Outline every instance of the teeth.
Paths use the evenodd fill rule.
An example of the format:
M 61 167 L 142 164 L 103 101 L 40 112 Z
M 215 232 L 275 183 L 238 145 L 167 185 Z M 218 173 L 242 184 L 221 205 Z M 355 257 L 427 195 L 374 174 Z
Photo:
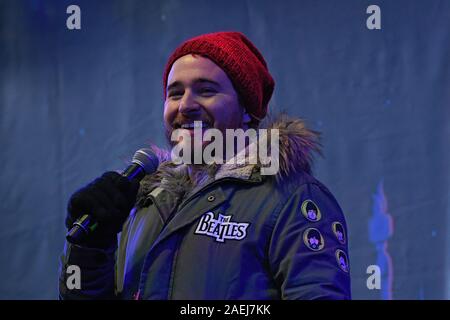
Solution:
M 199 121 L 197 123 L 197 121 L 194 123 L 189 123 L 183 124 L 182 123 L 181 128 L 186 129 L 201 128 L 205 128 L 210 127 L 205 123 L 203 123 Z

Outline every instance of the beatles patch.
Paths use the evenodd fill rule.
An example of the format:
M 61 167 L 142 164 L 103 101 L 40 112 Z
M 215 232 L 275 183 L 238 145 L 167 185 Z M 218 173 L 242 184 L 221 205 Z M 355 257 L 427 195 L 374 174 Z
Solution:
M 232 215 L 227 216 L 220 214 L 216 220 L 213 212 L 207 212 L 202 216 L 200 221 L 197 226 L 195 234 L 206 235 L 214 238 L 218 242 L 224 242 L 225 239 L 230 240 L 240 240 L 244 239 L 247 235 L 247 228 L 250 223 L 245 223 L 231 222 Z
M 341 244 L 345 244 L 346 242 L 346 237 L 343 225 L 339 222 L 335 221 L 337 222 L 333 222 L 332 227 L 333 232 L 336 237 Z
M 320 220 L 321 218 L 321 214 L 320 210 L 316 204 L 311 200 L 304 200 L 301 206 L 301 211 L 304 217 L 310 221 L 311 221 L 315 222 Z
M 317 229 L 313 228 L 309 228 L 304 231 L 303 238 L 303 240 L 305 244 L 310 250 L 317 251 L 323 249 L 324 245 L 324 239 L 321 234 Z
M 342 270 L 347 273 L 349 272 L 348 258 L 347 257 L 344 251 L 343 251 L 339 249 L 335 251 L 336 260 L 337 262 L 341 270 Z

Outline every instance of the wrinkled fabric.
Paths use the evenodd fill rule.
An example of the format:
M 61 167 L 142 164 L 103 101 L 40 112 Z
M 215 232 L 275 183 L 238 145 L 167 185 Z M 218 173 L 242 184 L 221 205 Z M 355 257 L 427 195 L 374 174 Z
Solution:
M 139 204 L 131 213 L 123 228 L 114 260 L 114 251 L 88 250 L 82 255 L 83 248 L 69 245 L 62 259 L 63 270 L 70 263 L 78 264 L 83 271 L 90 274 L 86 277 L 88 292 L 84 294 L 84 286 L 75 294 L 66 288 L 63 276 L 60 282 L 60 294 L 63 299 L 83 298 L 164 299 L 350 299 L 350 273 L 340 268 L 336 256 L 337 252 L 344 252 L 348 258 L 348 245 L 338 241 L 333 231 L 333 222 L 339 222 L 347 235 L 345 218 L 337 201 L 326 187 L 305 171 L 310 165 L 309 161 L 289 163 L 300 151 L 307 157 L 316 149 L 316 136 L 305 129 L 296 130 L 304 125 L 302 121 L 284 118 L 281 122 L 275 122 L 272 126 L 291 128 L 279 138 L 289 150 L 280 150 L 282 167 L 292 171 L 289 179 L 284 168 L 275 177 L 261 175 L 258 165 L 251 165 L 219 168 L 215 173 L 215 178 L 210 180 L 199 190 L 190 194 L 185 190 L 186 197 L 180 201 L 175 198 L 181 196 L 169 189 L 170 180 L 153 189 L 145 184 L 155 177 L 147 177 L 141 184 Z M 323 247 L 318 250 L 312 250 L 304 237 L 311 228 L 318 231 L 323 237 L 321 241 Z M 309 220 L 302 210 L 308 201 L 312 201 L 320 211 L 320 218 Z M 108 262 L 91 268 L 91 262 L 102 257 Z M 176 203 L 173 213 L 166 207 Z M 168 189 L 158 191 L 164 184 Z M 110 280 L 115 275 L 114 287 Z M 212 224 L 213 219 L 223 222 Z M 169 174 L 165 174 L 165 179 L 171 179 Z M 95 286 L 98 294 L 92 293 Z M 301 141 L 297 145 L 291 141 Z

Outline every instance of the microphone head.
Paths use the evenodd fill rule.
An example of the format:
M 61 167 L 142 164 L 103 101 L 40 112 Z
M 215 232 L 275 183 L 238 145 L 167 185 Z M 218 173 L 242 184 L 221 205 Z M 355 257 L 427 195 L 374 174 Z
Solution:
M 142 148 L 135 152 L 134 157 L 133 155 L 132 163 L 134 163 L 140 165 L 144 170 L 146 174 L 150 174 L 156 171 L 159 165 L 159 160 L 155 153 L 150 149 L 148 148 Z

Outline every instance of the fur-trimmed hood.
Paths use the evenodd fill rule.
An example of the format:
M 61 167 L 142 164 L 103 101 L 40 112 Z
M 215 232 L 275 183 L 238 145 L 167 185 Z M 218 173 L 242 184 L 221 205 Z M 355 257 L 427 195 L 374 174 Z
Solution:
M 187 194 L 191 194 L 200 187 L 211 181 L 226 177 L 232 177 L 244 179 L 248 179 L 256 171 L 260 171 L 263 166 L 258 158 L 257 164 L 248 164 L 240 165 L 228 162 L 221 165 L 210 165 L 193 179 L 191 179 L 188 173 L 188 167 L 185 165 L 176 165 L 170 161 L 170 153 L 171 152 L 153 147 L 153 149 L 159 158 L 160 165 L 157 171 L 153 175 L 148 175 L 142 180 L 137 199 L 138 204 L 145 200 L 152 191 L 159 187 L 167 191 L 179 199 L 183 199 Z M 315 154 L 321 154 L 320 133 L 307 128 L 304 120 L 299 118 L 293 118 L 286 115 L 282 115 L 268 120 L 259 128 L 274 129 L 278 129 L 279 135 L 279 169 L 274 177 L 278 183 L 282 183 L 286 180 L 294 178 L 303 172 L 310 174 L 312 167 Z

